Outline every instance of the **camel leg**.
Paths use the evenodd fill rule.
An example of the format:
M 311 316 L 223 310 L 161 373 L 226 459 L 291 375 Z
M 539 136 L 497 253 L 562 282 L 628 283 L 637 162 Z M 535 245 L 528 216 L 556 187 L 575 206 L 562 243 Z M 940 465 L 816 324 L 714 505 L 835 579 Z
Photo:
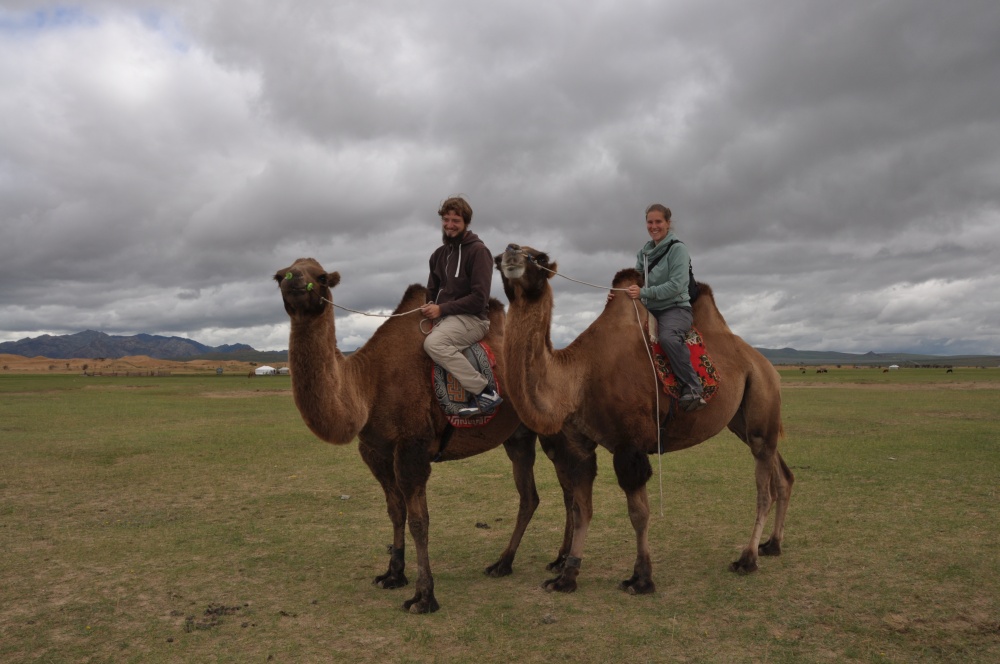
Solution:
M 515 555 L 525 531 L 539 503 L 533 470 L 535 459 L 535 446 L 536 434 L 521 424 L 511 437 L 504 442 L 505 451 L 512 462 L 515 482 L 520 499 L 516 524 L 507 547 L 502 553 L 499 560 L 485 569 L 485 574 L 492 577 L 510 576 Z
M 387 572 L 373 578 L 373 585 L 385 589 L 396 589 L 409 584 L 405 572 L 405 542 L 406 508 L 403 496 L 398 489 L 391 459 L 387 459 L 368 446 L 359 445 L 359 450 L 364 461 L 380 484 L 385 495 L 388 514 L 393 527 L 393 543 L 388 547 L 390 556 Z
M 636 534 L 637 555 L 632 576 L 619 584 L 620 589 L 631 594 L 648 594 L 655 591 L 655 585 L 652 579 L 652 569 L 651 556 L 648 539 L 649 515 L 649 505 L 646 484 L 653 473 L 647 455 L 632 446 L 618 446 L 614 452 L 614 466 L 619 485 L 626 494 L 629 517 Z
M 781 544 L 783 537 L 784 523 L 790 500 L 791 489 L 794 482 L 794 476 L 779 453 L 775 452 L 772 465 L 771 484 L 771 490 L 775 498 L 775 520 L 771 536 L 766 542 L 759 544 L 758 553 L 764 556 L 777 556 L 781 554 Z
M 593 483 L 597 472 L 596 457 L 593 453 L 580 455 L 568 453 L 566 436 L 560 433 L 552 436 L 539 436 L 539 441 L 544 452 L 553 463 L 563 496 L 565 512 L 564 535 L 556 559 L 545 566 L 548 571 L 562 571 L 572 545 L 574 529 L 574 484 L 580 482 Z
M 593 512 L 592 498 L 593 482 L 596 475 L 596 455 L 592 448 L 588 453 L 584 452 L 582 456 L 560 455 L 556 456 L 556 469 L 565 494 L 568 490 L 571 496 L 568 506 L 567 522 L 572 524 L 572 536 L 566 553 L 561 548 L 558 560 L 551 565 L 554 571 L 559 571 L 559 576 L 545 581 L 542 586 L 545 590 L 570 593 L 576 590 L 584 547 Z
M 430 613 L 438 610 L 439 605 L 434 595 L 434 583 L 429 561 L 429 516 L 426 498 L 426 486 L 431 470 L 428 447 L 418 441 L 407 441 L 396 447 L 395 471 L 397 482 L 404 497 L 410 533 L 414 541 L 417 557 L 417 578 L 415 584 L 415 595 L 404 603 L 402 608 L 412 613 Z

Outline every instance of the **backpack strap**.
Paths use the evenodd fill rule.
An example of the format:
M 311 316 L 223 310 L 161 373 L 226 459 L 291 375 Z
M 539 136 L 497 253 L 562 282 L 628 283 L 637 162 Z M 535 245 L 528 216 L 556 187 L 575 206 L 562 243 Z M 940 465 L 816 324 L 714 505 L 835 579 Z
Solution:
M 647 264 L 647 271 L 651 271 L 656 264 L 661 260 L 668 255 L 669 252 L 673 245 L 682 242 L 677 239 L 672 239 L 668 244 L 663 252 L 653 260 Z

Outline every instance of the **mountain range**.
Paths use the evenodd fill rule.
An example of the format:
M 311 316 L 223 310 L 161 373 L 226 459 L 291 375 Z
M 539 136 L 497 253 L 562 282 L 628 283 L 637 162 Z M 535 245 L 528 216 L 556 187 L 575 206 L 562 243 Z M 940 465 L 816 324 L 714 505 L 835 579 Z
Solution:
M 142 334 L 131 336 L 114 336 L 91 330 L 74 334 L 54 336 L 48 335 L 0 343 L 0 353 L 34 357 L 40 356 L 52 359 L 118 358 L 135 355 L 144 355 L 158 359 L 181 360 L 204 359 L 244 361 L 287 361 L 287 351 L 258 351 L 245 343 L 213 347 L 185 338 Z M 901 353 L 846 353 L 831 351 L 802 351 L 790 348 L 775 349 L 757 348 L 773 365 L 807 365 L 874 366 L 896 364 L 903 366 L 945 365 L 950 366 L 1000 366 L 1000 356 L 944 356 Z
M 41 356 L 54 359 L 95 358 L 115 359 L 127 356 L 143 355 L 160 359 L 191 359 L 208 354 L 225 354 L 228 358 L 232 353 L 257 352 L 251 346 L 244 344 L 226 345 L 213 347 L 185 338 L 142 334 L 131 336 L 114 336 L 91 330 L 74 334 L 54 336 L 46 335 L 9 342 L 0 343 L 0 353 L 32 357 Z

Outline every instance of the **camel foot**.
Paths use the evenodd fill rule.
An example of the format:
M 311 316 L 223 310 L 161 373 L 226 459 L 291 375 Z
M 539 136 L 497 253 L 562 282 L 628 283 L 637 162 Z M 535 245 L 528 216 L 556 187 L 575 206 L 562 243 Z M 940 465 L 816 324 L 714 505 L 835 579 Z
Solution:
M 550 592 L 572 593 L 578 588 L 575 579 L 569 579 L 563 576 L 560 576 L 543 582 L 542 588 Z
M 513 573 L 512 564 L 512 559 L 507 557 L 502 557 L 497 562 L 485 568 L 484 573 L 488 576 L 494 578 L 499 578 L 511 575 Z
M 431 592 L 419 592 L 412 598 L 404 602 L 402 608 L 410 613 L 419 614 L 432 613 L 438 611 L 440 606 Z
M 566 555 L 561 553 L 560 553 L 554 561 L 546 565 L 546 570 L 554 572 L 562 572 L 565 567 Z
M 758 555 L 769 556 L 781 556 L 781 547 L 780 542 L 772 538 L 759 545 L 758 550 Z
M 729 569 L 733 572 L 742 575 L 750 574 L 759 570 L 759 564 L 755 556 L 744 553 L 740 559 L 730 564 Z
M 634 595 L 650 594 L 655 592 L 655 583 L 649 578 L 640 578 L 634 574 L 632 577 L 623 581 L 619 585 L 619 589 L 629 594 Z
M 381 575 L 375 577 L 372 583 L 377 587 L 384 589 L 393 589 L 400 588 L 408 584 L 408 580 L 403 573 L 389 571 L 385 574 Z

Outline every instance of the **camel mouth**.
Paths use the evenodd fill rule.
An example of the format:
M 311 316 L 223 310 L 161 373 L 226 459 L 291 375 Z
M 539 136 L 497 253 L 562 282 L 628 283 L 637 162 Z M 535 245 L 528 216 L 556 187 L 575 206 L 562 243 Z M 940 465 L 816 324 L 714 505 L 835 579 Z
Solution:
M 520 279 L 525 274 L 525 267 L 523 264 L 519 265 L 515 265 L 503 264 L 501 268 L 503 275 L 510 280 Z

